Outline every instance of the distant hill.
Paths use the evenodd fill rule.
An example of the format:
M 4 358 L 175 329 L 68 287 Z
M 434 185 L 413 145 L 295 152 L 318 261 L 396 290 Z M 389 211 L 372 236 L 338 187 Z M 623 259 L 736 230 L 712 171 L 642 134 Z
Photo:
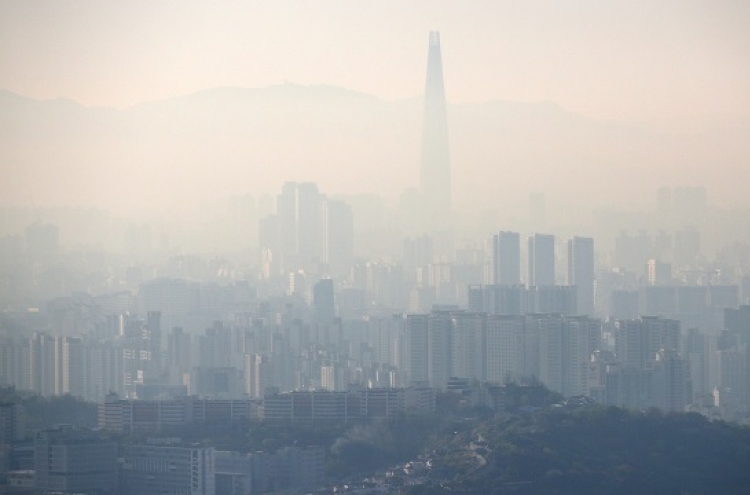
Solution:
M 395 196 L 406 188 L 417 186 L 422 108 L 421 98 L 389 101 L 337 87 L 285 84 L 256 89 L 217 88 L 122 109 L 86 107 L 66 99 L 39 101 L 0 90 L 0 159 L 5 178 L 0 187 L 1 202 L 27 204 L 30 196 L 43 204 L 91 203 L 122 208 L 175 206 L 201 198 L 243 193 L 275 193 L 284 180 L 314 180 L 327 192 L 375 192 Z M 560 198 L 612 199 L 634 197 L 640 201 L 651 200 L 655 188 L 664 183 L 721 185 L 728 192 L 723 196 L 742 195 L 741 187 L 727 177 L 749 178 L 750 140 L 742 140 L 750 126 L 732 125 L 715 134 L 700 131 L 667 134 L 632 124 L 592 120 L 548 102 L 535 103 L 494 101 L 480 104 L 449 105 L 449 121 L 453 170 L 453 192 L 457 204 L 475 207 L 504 207 L 520 203 L 524 212 L 529 191 L 541 191 Z M 717 164 L 723 168 L 721 177 L 711 172 Z

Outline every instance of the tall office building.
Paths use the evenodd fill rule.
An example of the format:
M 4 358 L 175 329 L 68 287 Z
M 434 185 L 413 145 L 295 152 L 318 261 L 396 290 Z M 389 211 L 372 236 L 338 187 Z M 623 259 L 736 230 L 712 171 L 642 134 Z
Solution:
M 568 241 L 568 284 L 576 287 L 576 295 L 578 314 L 585 315 L 590 315 L 594 313 L 594 242 L 593 238 L 575 237 Z
M 451 211 L 451 174 L 446 104 L 441 56 L 440 37 L 438 32 L 430 32 L 427 70 L 424 103 L 424 112 L 421 165 L 421 187 L 427 211 L 434 220 L 443 220 Z
M 528 278 L 527 283 L 529 287 L 552 286 L 555 282 L 555 261 L 554 246 L 555 240 L 553 235 L 537 234 L 528 238 Z
M 510 232 L 502 231 L 493 237 L 493 263 L 494 283 L 497 285 L 515 285 L 520 284 L 520 238 L 518 232 Z

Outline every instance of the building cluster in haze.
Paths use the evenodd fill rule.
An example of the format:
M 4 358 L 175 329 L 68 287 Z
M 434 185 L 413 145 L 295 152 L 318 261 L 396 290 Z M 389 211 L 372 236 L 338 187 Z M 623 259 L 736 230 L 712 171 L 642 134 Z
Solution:
M 264 200 L 256 207 L 235 198 L 224 220 L 230 249 L 208 255 L 190 254 L 153 235 L 160 227 L 121 223 L 123 247 L 117 254 L 89 248 L 71 249 L 61 242 L 65 228 L 36 219 L 0 240 L 0 385 L 46 397 L 70 394 L 99 404 L 99 427 L 117 433 L 174 426 L 259 421 L 302 423 L 393 417 L 407 411 L 433 411 L 437 393 L 459 391 L 479 405 L 498 408 L 498 387 L 507 382 L 540 383 L 564 396 L 586 396 L 597 402 L 637 409 L 693 410 L 714 418 L 750 422 L 750 223 L 738 221 L 729 229 L 723 215 L 708 208 L 705 188 L 661 188 L 655 212 L 600 212 L 589 225 L 549 222 L 543 194 L 531 196 L 528 221 L 486 222 L 487 228 L 469 229 L 451 206 L 451 174 L 439 36 L 430 34 L 420 190 L 407 192 L 388 212 L 376 197 L 329 197 L 313 182 L 287 182 L 273 201 Z M 126 446 L 118 464 L 117 445 L 90 432 L 64 428 L 36 433 L 33 463 L 36 487 L 52 491 L 112 491 L 118 475 L 122 493 L 245 493 L 274 488 L 306 491 L 322 483 L 323 451 L 289 446 L 273 452 L 243 455 L 162 439 Z M 14 445 L 22 410 L 0 404 L 0 444 Z M 20 213 L 4 211 L 5 226 Z M 19 470 L 18 485 L 28 482 Z

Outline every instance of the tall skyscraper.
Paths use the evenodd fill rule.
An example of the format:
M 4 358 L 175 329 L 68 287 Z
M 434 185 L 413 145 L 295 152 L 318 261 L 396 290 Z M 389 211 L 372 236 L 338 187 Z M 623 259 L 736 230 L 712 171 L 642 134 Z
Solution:
M 528 238 L 528 278 L 527 283 L 530 287 L 535 286 L 550 286 L 554 285 L 555 279 L 555 264 L 554 245 L 555 241 L 553 235 L 537 234 Z
M 575 237 L 568 241 L 568 285 L 576 286 L 577 298 L 578 314 L 585 315 L 591 315 L 594 311 L 594 243 L 593 238 Z
M 432 31 L 429 35 L 429 48 L 424 103 L 421 167 L 421 188 L 426 207 L 426 213 L 434 220 L 444 220 L 451 210 L 451 175 L 446 106 L 441 56 L 440 37 L 438 32 Z
M 518 232 L 507 232 L 503 231 L 493 237 L 493 261 L 494 283 L 498 285 L 515 285 L 520 284 L 520 238 Z

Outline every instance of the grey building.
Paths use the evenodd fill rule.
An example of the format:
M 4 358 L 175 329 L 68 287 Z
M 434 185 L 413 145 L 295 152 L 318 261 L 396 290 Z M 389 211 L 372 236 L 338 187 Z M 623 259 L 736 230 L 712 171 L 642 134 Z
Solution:
M 69 493 L 106 494 L 115 492 L 117 475 L 117 442 L 101 439 L 94 431 L 64 427 L 52 430 L 44 430 L 36 434 L 34 459 L 35 477 L 35 487 L 41 491 Z
M 583 315 L 593 315 L 595 304 L 594 293 L 594 242 L 593 238 L 575 237 L 568 241 L 568 284 L 576 287 L 577 313 Z
M 513 232 L 501 231 L 493 237 L 493 263 L 494 283 L 500 285 L 515 285 L 520 284 L 520 238 L 518 232 Z
M 555 239 L 553 235 L 540 234 L 536 234 L 528 238 L 528 278 L 527 283 L 528 287 L 551 286 L 555 284 L 555 256 L 554 249 Z
M 176 439 L 154 439 L 151 443 L 143 445 L 130 445 L 125 447 L 123 458 L 121 490 L 122 495 L 160 495 L 168 493 L 191 495 L 215 495 L 215 465 L 214 448 L 180 444 Z

